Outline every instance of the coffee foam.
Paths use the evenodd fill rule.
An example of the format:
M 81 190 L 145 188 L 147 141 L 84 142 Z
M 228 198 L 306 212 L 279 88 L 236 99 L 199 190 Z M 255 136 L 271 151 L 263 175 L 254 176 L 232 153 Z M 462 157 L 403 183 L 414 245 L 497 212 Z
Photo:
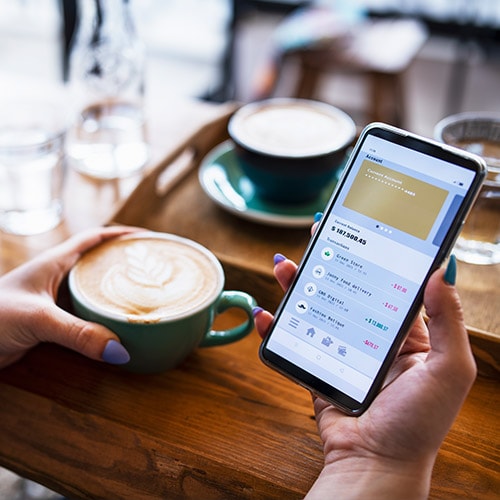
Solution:
M 218 264 L 213 262 L 206 254 L 194 247 L 175 240 L 159 238 L 127 238 L 107 241 L 83 255 L 74 269 L 74 277 L 77 288 L 87 301 L 100 309 L 116 314 L 126 316 L 129 321 L 150 322 L 179 317 L 193 312 L 214 300 L 222 287 L 222 279 Z
M 243 107 L 242 113 L 233 120 L 232 127 L 233 137 L 244 145 L 254 150 L 273 155 L 295 157 L 313 156 L 327 153 L 345 145 L 351 138 L 351 125 L 340 117 L 319 106 L 297 103 L 264 105 L 247 114 Z

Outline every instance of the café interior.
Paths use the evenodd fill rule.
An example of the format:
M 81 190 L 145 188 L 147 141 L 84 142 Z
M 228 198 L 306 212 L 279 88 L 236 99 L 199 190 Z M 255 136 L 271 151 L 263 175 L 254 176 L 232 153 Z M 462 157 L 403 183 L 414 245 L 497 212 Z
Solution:
M 1 274 L 84 228 L 114 222 L 137 225 L 198 239 L 220 257 L 232 287 L 251 281 L 250 291 L 265 308 L 275 307 L 280 298 L 272 279 L 272 254 L 278 251 L 298 260 L 309 237 L 308 229 L 249 219 L 221 210 L 198 189 L 196 174 L 183 172 L 170 186 L 168 177 L 165 197 L 149 196 L 148 175 L 174 161 L 179 144 L 199 150 L 198 164 L 220 142 L 226 139 L 227 118 L 237 107 L 257 100 L 278 97 L 311 99 L 331 104 L 351 116 L 359 132 L 368 122 L 382 121 L 433 139 L 436 125 L 446 117 L 461 113 L 494 114 L 500 116 L 500 1 L 490 0 L 124 0 L 130 9 L 136 33 L 146 49 L 144 98 L 151 141 L 151 157 L 140 175 L 128 179 L 89 181 L 69 172 L 65 181 L 72 191 L 65 202 L 62 225 L 43 234 L 23 237 L 0 232 Z M 307 392 L 260 365 L 257 334 L 240 348 L 223 346 L 192 357 L 184 366 L 165 375 L 133 376 L 101 366 L 56 346 L 43 346 L 0 375 L 1 416 L 0 461 L 0 499 L 153 498 L 302 498 L 321 469 L 322 456 Z M 459 263 L 459 290 L 464 301 L 466 322 L 478 365 L 478 378 L 438 456 L 429 498 L 496 498 L 500 490 L 500 437 L 498 429 L 500 313 L 500 263 L 487 266 Z M 0 0 L 0 89 L 63 89 L 68 86 L 71 45 L 78 21 L 78 4 L 92 0 Z M 167 400 L 179 397 L 180 404 L 158 402 L 164 393 Z M 13 430 L 19 425 L 28 433 L 24 440 Z M 189 207 L 182 206 L 183 196 L 189 198 Z

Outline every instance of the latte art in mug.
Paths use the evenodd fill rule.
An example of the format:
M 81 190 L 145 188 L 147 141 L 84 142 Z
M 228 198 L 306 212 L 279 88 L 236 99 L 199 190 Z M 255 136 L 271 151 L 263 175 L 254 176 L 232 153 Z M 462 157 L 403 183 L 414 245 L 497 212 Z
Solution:
M 223 268 L 217 257 L 207 248 L 192 240 L 171 234 L 144 230 L 107 240 L 83 254 L 71 270 L 68 277 L 68 283 L 73 312 L 83 320 L 99 323 L 115 333 L 131 357 L 124 367 L 127 371 L 139 373 L 159 373 L 176 367 L 186 359 L 195 349 L 228 344 L 240 340 L 251 332 L 254 325 L 252 312 L 256 304 L 255 299 L 241 290 L 224 290 L 225 278 Z M 244 313 L 243 321 L 237 320 L 234 325 L 223 329 L 217 329 L 213 322 L 217 316 L 234 307 Z
M 148 238 L 135 239 L 131 237 L 108 241 L 85 254 L 76 265 L 74 274 L 76 286 L 85 299 L 99 308 L 118 315 L 125 315 L 129 321 L 152 322 L 178 317 L 188 314 L 205 305 L 216 298 L 222 286 L 220 275 L 219 264 L 202 250 L 172 239 Z

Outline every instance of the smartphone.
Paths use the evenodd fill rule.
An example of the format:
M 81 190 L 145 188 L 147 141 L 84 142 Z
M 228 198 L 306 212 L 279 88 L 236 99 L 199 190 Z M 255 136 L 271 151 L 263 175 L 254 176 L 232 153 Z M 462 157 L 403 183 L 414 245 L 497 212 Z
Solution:
M 261 345 L 260 356 L 263 362 L 320 396 L 347 414 L 360 415 L 366 410 L 383 385 L 386 375 L 422 306 L 423 292 L 428 279 L 447 257 L 486 176 L 486 165 L 482 159 L 474 155 L 385 124 L 372 123 L 362 131 L 300 264 L 294 280 L 277 310 L 270 332 Z

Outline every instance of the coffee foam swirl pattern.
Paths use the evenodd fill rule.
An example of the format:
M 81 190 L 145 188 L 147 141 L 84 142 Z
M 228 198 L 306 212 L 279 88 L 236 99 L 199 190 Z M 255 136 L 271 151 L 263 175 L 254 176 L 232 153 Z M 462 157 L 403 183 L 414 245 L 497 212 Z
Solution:
M 205 254 L 193 247 L 174 241 L 150 238 L 152 239 L 129 239 L 105 243 L 84 256 L 77 265 L 75 274 L 79 289 L 89 301 L 111 312 L 127 316 L 130 320 L 153 321 L 180 316 L 199 307 L 215 297 L 221 286 L 221 278 L 215 265 Z

